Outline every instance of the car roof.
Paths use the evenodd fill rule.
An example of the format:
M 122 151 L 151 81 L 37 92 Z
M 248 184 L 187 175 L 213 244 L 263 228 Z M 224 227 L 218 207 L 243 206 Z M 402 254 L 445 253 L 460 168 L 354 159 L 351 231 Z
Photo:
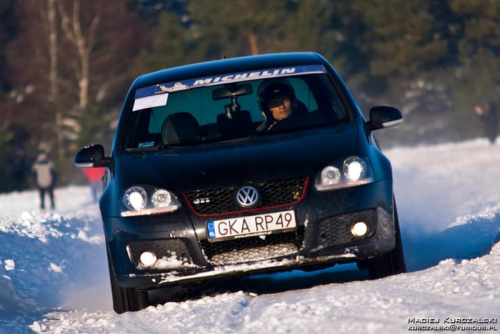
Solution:
M 203 77 L 212 75 L 242 71 L 260 70 L 281 67 L 318 64 L 328 64 L 324 58 L 318 54 L 313 52 L 290 52 L 288 53 L 280 53 L 250 56 L 238 57 L 204 62 L 170 68 L 142 75 L 134 81 L 133 88 L 145 87 L 159 83 L 170 82 L 191 78 Z

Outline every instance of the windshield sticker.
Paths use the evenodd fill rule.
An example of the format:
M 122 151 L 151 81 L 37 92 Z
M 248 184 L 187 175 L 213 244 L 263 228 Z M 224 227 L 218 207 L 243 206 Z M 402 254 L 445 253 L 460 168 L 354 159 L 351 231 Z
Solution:
M 172 87 L 168 87 L 164 85 L 159 85 L 160 90 L 163 92 L 172 92 L 184 90 L 188 90 L 190 87 L 180 82 L 176 82 Z
M 155 143 L 154 141 L 149 141 L 151 142 L 142 142 L 138 144 L 138 148 L 145 148 L 154 147 Z
M 134 101 L 133 110 L 134 111 L 141 110 L 154 107 L 164 106 L 167 104 L 168 94 L 169 93 L 165 93 L 163 94 L 155 95 L 138 98 Z
M 227 83 L 231 83 L 268 78 L 292 76 L 310 74 L 327 73 L 323 65 L 307 65 L 305 66 L 301 66 L 281 68 L 276 68 L 256 71 L 232 73 L 208 77 L 192 79 L 156 85 L 136 90 L 135 95 L 136 101 L 142 98 L 168 92 L 173 92 L 186 90 L 193 88 Z

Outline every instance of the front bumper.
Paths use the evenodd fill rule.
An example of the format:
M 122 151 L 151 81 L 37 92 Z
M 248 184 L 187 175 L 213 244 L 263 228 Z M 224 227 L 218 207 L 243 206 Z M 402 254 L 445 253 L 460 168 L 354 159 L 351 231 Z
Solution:
M 208 243 L 205 226 L 206 219 L 195 215 L 184 205 L 182 209 L 169 215 L 127 218 L 116 217 L 104 218 L 105 233 L 111 257 L 119 283 L 123 288 L 148 289 L 175 283 L 198 281 L 210 278 L 274 271 L 288 270 L 319 265 L 329 265 L 342 262 L 353 262 L 387 253 L 393 249 L 395 244 L 393 211 L 392 182 L 388 180 L 361 186 L 326 192 L 316 192 L 310 188 L 304 200 L 293 206 L 277 210 L 295 210 L 298 226 L 297 231 L 266 236 L 265 241 L 258 237 L 245 238 L 214 243 Z M 160 259 L 153 268 L 142 268 L 137 258 L 145 250 L 154 251 Z M 369 232 L 364 238 L 355 238 L 350 233 L 350 226 L 357 221 L 368 222 Z

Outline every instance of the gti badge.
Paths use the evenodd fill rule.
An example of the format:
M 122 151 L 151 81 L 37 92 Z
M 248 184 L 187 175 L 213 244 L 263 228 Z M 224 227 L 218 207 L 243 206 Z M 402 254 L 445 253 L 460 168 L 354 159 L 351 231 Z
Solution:
M 236 194 L 236 201 L 240 206 L 244 208 L 248 208 L 254 206 L 259 202 L 260 198 L 259 192 L 258 191 L 255 187 L 251 186 L 244 186 L 238 190 Z
M 201 204 L 210 203 L 210 199 L 208 198 L 197 198 L 193 200 L 193 204 L 197 205 Z

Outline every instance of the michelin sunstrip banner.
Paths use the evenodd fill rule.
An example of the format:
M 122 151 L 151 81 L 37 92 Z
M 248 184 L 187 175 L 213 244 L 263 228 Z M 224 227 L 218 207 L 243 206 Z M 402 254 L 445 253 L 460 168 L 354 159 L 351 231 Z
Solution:
M 163 93 L 168 93 L 185 90 L 192 88 L 228 83 L 232 83 L 245 81 L 262 79 L 266 78 L 281 77 L 310 74 L 327 73 L 323 65 L 307 65 L 305 66 L 301 66 L 269 69 L 254 71 L 239 72 L 200 78 L 186 80 L 162 84 L 148 87 L 136 90 L 135 95 L 135 99 L 139 99 Z

